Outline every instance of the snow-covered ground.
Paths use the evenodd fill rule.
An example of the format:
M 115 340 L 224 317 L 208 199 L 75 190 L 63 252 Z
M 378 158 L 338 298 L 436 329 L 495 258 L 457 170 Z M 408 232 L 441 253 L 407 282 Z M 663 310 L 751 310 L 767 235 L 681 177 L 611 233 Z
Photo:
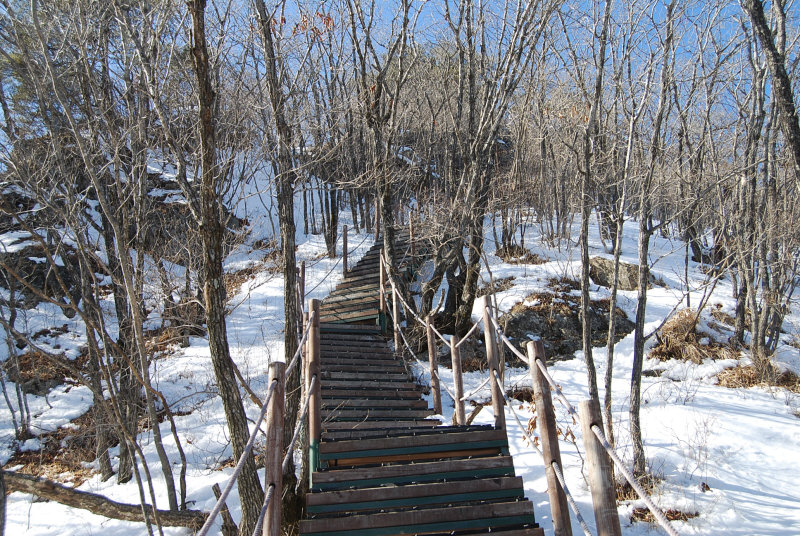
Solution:
M 698 364 L 646 361 L 645 369 L 664 369 L 659 377 L 644 377 L 642 418 L 646 450 L 653 472 L 664 479 L 654 491 L 658 505 L 699 514 L 695 519 L 674 524 L 680 534 L 800 535 L 800 420 L 795 414 L 800 406 L 800 397 L 779 389 L 729 389 L 716 385 L 715 375 L 722 367 L 736 364 L 736 360 Z M 192 411 L 176 420 L 189 463 L 187 484 L 190 508 L 208 510 L 214 503 L 211 484 L 224 482 L 232 469 L 216 469 L 231 453 L 220 402 L 216 395 L 207 341 L 193 337 L 190 346 L 155 362 L 152 373 L 157 386 L 178 411 Z M 232 356 L 257 393 L 266 390 L 268 362 L 283 355 L 283 276 L 263 270 L 247 282 L 231 300 L 228 331 Z M 7 534 L 33 536 L 63 534 L 142 534 L 142 524 L 114 521 L 15 492 L 8 497 Z M 514 276 L 514 286 L 498 295 L 499 308 L 505 312 L 532 292 L 545 289 L 548 277 L 578 277 L 577 248 L 564 245 L 559 249 L 545 247 L 532 226 L 524 243 L 534 252 L 551 260 L 539 266 L 506 264 L 493 254 L 492 233 L 487 229 L 487 256 L 494 278 Z M 649 292 L 647 326 L 654 330 L 684 297 L 683 243 L 656 236 L 651 255 L 654 274 L 670 288 L 655 287 Z M 524 440 L 508 408 L 506 418 L 517 473 L 524 478 L 526 494 L 535 505 L 537 519 L 549 535 L 552 531 L 542 459 Z M 45 398 L 29 396 L 36 431 L 44 432 L 66 425 L 90 406 L 92 394 L 83 387 L 62 387 Z M 324 298 L 341 278 L 341 259 L 327 259 L 323 237 L 298 234 L 298 259 L 307 261 L 307 298 Z M 583 474 L 581 430 L 556 403 L 559 425 L 574 432 L 576 443 L 562 440 L 561 449 L 566 479 L 590 527 L 594 528 L 590 496 Z M 616 345 L 613 388 L 616 437 L 622 455 L 629 458 L 627 403 L 633 342 L 632 333 Z M 549 370 L 574 405 L 587 396 L 585 367 L 579 351 L 576 359 L 555 363 Z M 70 351 L 80 344 L 81 329 L 54 310 L 43 308 L 40 314 L 29 314 L 30 325 L 71 325 L 71 332 L 50 342 Z M 138 504 L 139 494 L 135 482 L 118 486 L 113 479 L 104 483 L 96 475 L 80 486 L 122 502 Z M 624 535 L 661 534 L 663 530 L 647 524 L 628 521 L 636 502 L 619 507 Z M 149 433 L 140 439 L 154 475 L 158 506 L 168 503 Z M 0 463 L 8 461 L 13 430 L 7 406 L 0 407 Z M 230 270 L 246 267 L 264 253 L 243 246 L 227 260 Z M 630 222 L 626 228 L 622 259 L 636 263 L 636 223 Z M 711 301 L 729 312 L 734 309 L 728 280 L 718 283 Z M 783 343 L 777 357 L 788 368 L 800 374 L 800 351 Z M 691 262 L 689 287 L 693 289 L 692 304 L 700 302 L 705 275 Z M 351 256 L 360 257 L 372 243 L 370 234 L 350 235 Z M 529 385 L 527 369 L 508 369 L 506 384 Z M 636 292 L 620 292 L 620 307 L 633 317 Z M 477 372 L 465 374 L 465 392 L 470 392 L 485 379 Z M 179 460 L 166 422 L 162 430 L 170 459 Z M 785 322 L 789 337 L 800 328 L 800 316 L 793 314 Z M 599 348 L 593 353 L 601 376 L 605 366 L 605 350 Z M 531 415 L 527 404 L 513 403 L 524 423 Z M 254 221 L 253 237 L 266 235 L 266 222 Z M 228 503 L 235 519 L 240 515 L 235 489 Z M 476 423 L 494 422 L 489 406 L 479 414 Z M 598 236 L 592 235 L 592 255 L 604 252 Z M 445 394 L 445 419 L 450 422 L 453 403 Z M 606 297 L 609 290 L 594 286 L 593 298 Z M 165 535 L 188 534 L 186 529 L 165 529 Z M 249 417 L 255 418 L 259 409 L 247 402 Z M 348 213 L 342 212 L 341 221 L 351 227 Z M 441 369 L 443 380 L 452 378 L 449 370 Z M 423 381 L 428 377 L 423 369 L 417 370 Z M 38 449 L 36 439 L 25 447 Z M 574 533 L 581 531 L 573 517 Z M 485 391 L 474 396 L 486 399 Z M 476 306 L 475 321 L 481 316 Z

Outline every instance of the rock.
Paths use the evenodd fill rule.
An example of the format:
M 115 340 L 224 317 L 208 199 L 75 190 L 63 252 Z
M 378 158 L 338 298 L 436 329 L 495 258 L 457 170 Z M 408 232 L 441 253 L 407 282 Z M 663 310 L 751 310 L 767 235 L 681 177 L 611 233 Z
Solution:
M 611 287 L 613 279 L 614 260 L 601 257 L 594 257 L 590 259 L 590 278 L 596 284 L 607 287 Z M 638 265 L 622 262 L 620 261 L 618 289 L 623 291 L 638 290 Z M 650 274 L 650 285 L 655 281 L 651 273 Z

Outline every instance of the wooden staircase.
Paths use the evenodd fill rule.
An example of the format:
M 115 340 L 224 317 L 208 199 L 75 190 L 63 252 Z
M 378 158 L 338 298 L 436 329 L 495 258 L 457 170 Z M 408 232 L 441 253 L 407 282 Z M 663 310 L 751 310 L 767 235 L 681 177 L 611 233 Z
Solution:
M 421 387 L 412 380 L 402 360 L 393 353 L 380 329 L 385 323 L 379 308 L 379 246 L 374 246 L 321 305 L 320 352 L 322 438 L 319 447 L 319 467 L 311 476 L 311 491 L 306 496 L 306 516 L 300 523 L 300 533 L 318 536 L 380 536 L 414 534 L 476 534 L 497 533 L 507 536 L 544 534 L 535 522 L 532 505 L 524 496 L 521 478 L 515 476 L 505 431 L 488 426 L 441 426 L 423 399 Z M 407 237 L 399 236 L 397 249 L 402 255 Z

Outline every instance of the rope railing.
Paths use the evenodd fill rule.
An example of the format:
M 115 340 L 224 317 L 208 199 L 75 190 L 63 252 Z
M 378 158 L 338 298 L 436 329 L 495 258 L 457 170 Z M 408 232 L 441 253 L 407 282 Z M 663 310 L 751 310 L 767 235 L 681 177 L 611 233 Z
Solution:
M 455 348 L 457 348 L 461 346 L 477 329 L 482 322 L 482 320 L 479 320 L 474 323 L 472 327 L 459 341 L 455 346 Z
M 593 536 L 578 507 L 577 503 L 572 496 L 565 482 L 560 468 L 555 461 L 552 465 L 557 475 L 561 474 L 559 481 L 564 492 L 567 498 L 568 502 L 584 532 L 585 536 Z M 490 378 L 493 377 L 500 387 L 509 408 L 525 440 L 536 450 L 538 454 L 544 458 L 544 454 L 531 438 L 527 430 L 521 421 L 518 415 L 506 393 L 503 385 L 499 377 L 492 371 L 490 371 Z
M 276 387 L 277 381 L 272 381 L 266 399 L 263 404 L 256 425 L 250 435 L 242 454 L 237 462 L 234 471 L 222 491 L 219 498 L 209 514 L 208 518 L 196 536 L 206 536 L 209 532 L 213 523 L 223 508 L 226 500 L 237 480 L 244 466 L 247 459 L 251 454 L 259 428 L 265 417 L 272 397 Z
M 671 536 L 679 536 L 666 517 L 660 508 L 658 508 L 627 467 L 618 455 L 613 447 L 608 441 L 600 427 L 592 424 L 591 429 L 592 431 L 628 482 L 644 502 L 653 514 L 657 521 L 667 532 Z
M 303 333 L 298 345 L 297 349 L 292 359 L 286 368 L 286 377 L 285 382 L 288 384 L 290 372 L 299 361 L 300 357 L 302 354 L 303 346 L 307 340 L 309 335 L 314 317 L 316 313 L 313 310 L 309 315 L 309 317 L 306 328 Z
M 608 441 L 600 427 L 595 424 L 590 427 L 601 445 L 634 490 L 645 503 L 654 516 L 657 522 L 672 536 L 679 536 L 668 520 L 631 473 L 614 448 Z M 573 416 L 578 417 L 578 412 L 566 397 L 561 388 L 553 379 L 542 360 L 537 358 L 533 361 L 559 400 L 566 408 L 568 413 Z M 490 314 L 490 319 L 501 339 L 514 354 L 530 366 L 530 360 L 523 355 L 504 334 L 496 318 Z M 559 479 L 563 480 L 563 473 Z M 562 482 L 563 489 L 566 483 Z
M 314 393 L 314 388 L 316 385 L 318 379 L 316 375 L 314 375 L 311 380 L 307 394 L 302 407 L 294 430 L 293 435 L 282 463 L 282 471 L 286 472 L 302 427 L 302 423 L 308 410 L 309 403 Z
M 275 487 L 274 483 L 270 483 L 264 499 L 256 525 L 253 531 L 252 536 L 262 536 L 263 528 L 263 523 L 267 512 L 271 503 L 272 498 L 274 494 Z

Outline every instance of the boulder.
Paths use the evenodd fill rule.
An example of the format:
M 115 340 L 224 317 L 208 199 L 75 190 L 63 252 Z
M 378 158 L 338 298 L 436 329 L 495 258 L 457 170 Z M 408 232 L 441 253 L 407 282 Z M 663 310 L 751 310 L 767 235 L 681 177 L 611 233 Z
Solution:
M 593 282 L 598 285 L 607 287 L 611 287 L 613 279 L 614 260 L 601 257 L 592 257 L 590 260 L 590 277 Z M 620 261 L 618 289 L 625 291 L 638 290 L 638 265 L 622 262 Z M 650 274 L 650 285 L 654 280 L 652 274 Z

